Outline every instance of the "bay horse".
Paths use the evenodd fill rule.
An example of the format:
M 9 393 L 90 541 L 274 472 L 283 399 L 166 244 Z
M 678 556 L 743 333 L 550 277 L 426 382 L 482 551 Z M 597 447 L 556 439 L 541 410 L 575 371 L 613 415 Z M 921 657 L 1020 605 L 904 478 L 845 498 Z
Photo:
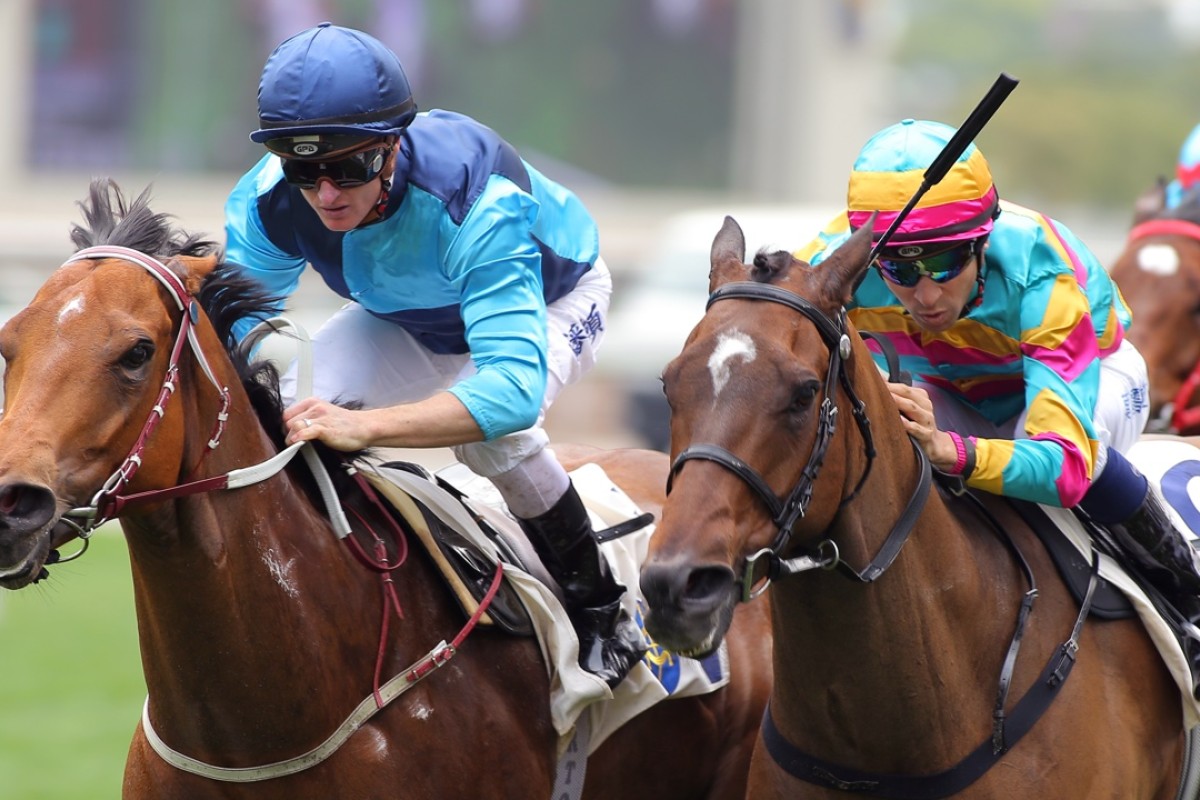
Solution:
M 1021 516 L 996 496 L 983 499 L 982 511 L 932 485 L 929 461 L 908 437 L 880 372 L 844 309 L 865 269 L 871 242 L 867 225 L 815 269 L 786 252 L 760 253 L 746 265 L 744 236 L 729 217 L 712 243 L 708 310 L 662 375 L 671 415 L 672 472 L 666 503 L 641 574 L 647 629 L 665 648 L 702 655 L 726 637 L 735 610 L 769 597 L 772 608 L 774 685 L 751 770 L 749 798 L 889 797 L 1173 799 L 1180 780 L 1186 742 L 1180 692 L 1139 621 L 1083 619 L 1040 542 Z
M 1147 430 L 1188 435 L 1200 434 L 1200 323 L 1200 192 L 1186 193 L 1178 206 L 1167 209 L 1161 186 L 1147 192 L 1137 201 L 1134 221 L 1124 247 L 1109 270 L 1133 314 L 1133 323 L 1127 334 L 1146 360 L 1150 386 L 1150 422 Z
M 130 558 L 148 704 L 130 746 L 123 783 L 125 800 L 156 798 L 550 798 L 559 744 L 550 716 L 548 671 L 536 640 L 469 624 L 430 557 L 401 538 L 358 553 L 338 539 L 309 469 L 296 461 L 279 470 L 283 434 L 277 372 L 233 348 L 232 325 L 240 316 L 263 316 L 273 301 L 221 260 L 217 245 L 180 230 L 149 207 L 147 192 L 128 203 L 114 182 L 99 180 L 81 205 L 87 224 L 71 231 L 78 250 L 0 331 L 6 405 L 0 424 L 0 586 L 16 591 L 49 575 L 60 548 L 100 519 L 119 518 Z M 728 656 L 736 678 L 712 694 L 661 702 L 611 735 L 588 762 L 583 798 L 730 800 L 743 797 L 750 753 L 769 686 L 769 625 L 765 611 L 741 615 Z M 667 465 L 656 453 L 578 449 L 564 463 L 598 462 L 646 510 L 659 513 Z M 412 687 L 354 730 L 342 723 L 389 676 L 403 677 Z M 355 520 L 351 540 L 386 523 L 339 469 L 339 486 Z M 193 762 L 244 775 L 233 781 L 178 768 L 152 747 L 152 737 Z M 322 450 L 320 461 L 336 467 L 347 456 Z

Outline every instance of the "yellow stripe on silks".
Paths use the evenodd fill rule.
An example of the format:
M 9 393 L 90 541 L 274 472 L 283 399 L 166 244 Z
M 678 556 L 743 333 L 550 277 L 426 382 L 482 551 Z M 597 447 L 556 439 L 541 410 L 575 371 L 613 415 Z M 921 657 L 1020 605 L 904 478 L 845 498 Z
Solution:
M 976 439 L 976 465 L 967 482 L 969 486 L 995 494 L 1003 494 L 1003 471 L 1011 459 L 1014 451 L 1014 441 L 1005 439 Z
M 904 207 L 920 188 L 925 169 L 898 172 L 856 172 L 850 182 L 848 209 L 855 211 L 898 211 Z M 985 196 L 992 187 L 991 183 L 981 186 L 976 179 L 977 174 L 986 174 L 986 165 L 977 163 L 984 160 L 982 154 L 977 148 L 965 162 L 956 162 L 944 178 L 928 190 L 914 207 L 919 208 L 942 205 L 963 200 L 977 200 Z
M 1040 433 L 1053 433 L 1073 443 L 1085 457 L 1087 474 L 1090 480 L 1093 473 L 1099 445 L 1097 441 L 1091 439 L 1078 418 L 1065 403 L 1061 397 L 1049 389 L 1043 389 L 1036 396 L 1028 412 L 1025 425 L 1026 431 L 1031 437 Z
M 1073 273 L 1060 273 L 1055 276 L 1054 284 L 1042 320 L 1031 330 L 1023 331 L 1023 339 L 1034 342 L 1039 346 L 1049 348 L 1059 345 L 1078 327 L 1089 307 L 1087 298 Z
M 1109 312 L 1105 321 L 1105 327 L 1102 334 L 1098 339 L 1098 343 L 1099 349 L 1103 352 L 1109 350 L 1113 345 L 1122 326 L 1115 308 L 1110 307 Z
M 934 339 L 941 341 L 957 349 L 978 351 L 996 358 L 1016 358 L 1020 356 L 1020 343 L 996 329 L 971 319 L 960 319 L 952 330 L 933 334 L 925 334 L 918 324 L 904 310 L 901 305 L 875 308 L 856 307 L 850 310 L 849 315 L 856 328 L 879 333 L 905 333 L 918 338 L 924 343 Z
M 847 214 L 843 211 L 830 221 L 821 232 L 802 248 L 793 252 L 794 257 L 806 263 L 811 263 L 813 257 L 818 253 L 828 248 L 831 241 L 849 232 L 849 222 Z
M 1098 340 L 1099 346 L 1102 351 L 1106 351 L 1113 347 L 1117 336 L 1123 325 L 1116 306 L 1119 304 L 1126 318 L 1133 321 L 1133 314 L 1115 281 L 1111 283 L 1114 294 L 1114 301 L 1110 306 L 1103 333 Z

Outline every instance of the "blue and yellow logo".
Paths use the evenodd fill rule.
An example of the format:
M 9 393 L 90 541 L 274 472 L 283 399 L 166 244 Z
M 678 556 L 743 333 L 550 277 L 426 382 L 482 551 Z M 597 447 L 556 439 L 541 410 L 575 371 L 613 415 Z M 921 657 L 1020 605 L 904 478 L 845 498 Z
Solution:
M 675 654 L 656 643 L 646 631 L 643 617 L 644 601 L 639 599 L 635 620 L 648 644 L 648 648 L 643 660 L 668 694 L 673 694 L 679 687 L 682 674 L 684 657 Z M 715 684 L 720 682 L 723 676 L 723 671 L 721 666 L 720 649 L 698 661 L 710 682 Z

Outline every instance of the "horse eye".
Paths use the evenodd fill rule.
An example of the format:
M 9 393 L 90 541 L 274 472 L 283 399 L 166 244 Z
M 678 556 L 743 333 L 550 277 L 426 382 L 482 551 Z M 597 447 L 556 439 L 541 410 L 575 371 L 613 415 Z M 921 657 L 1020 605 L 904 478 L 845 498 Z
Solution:
M 800 413 L 808 410 L 811 406 L 821 387 L 820 382 L 814 379 L 803 382 L 794 389 L 792 394 L 790 403 L 787 409 L 788 413 Z
M 154 344 L 148 340 L 142 340 L 133 345 L 120 359 L 119 363 L 122 368 L 129 370 L 135 370 L 139 369 L 149 362 L 154 353 Z

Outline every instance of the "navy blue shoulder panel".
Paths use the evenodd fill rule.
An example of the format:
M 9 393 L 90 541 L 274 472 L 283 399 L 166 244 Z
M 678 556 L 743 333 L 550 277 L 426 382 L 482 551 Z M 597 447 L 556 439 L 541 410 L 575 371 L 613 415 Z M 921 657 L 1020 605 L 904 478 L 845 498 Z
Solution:
M 286 252 L 305 258 L 322 277 L 328 286 L 341 297 L 349 299 L 350 295 L 342 273 L 342 241 L 345 233 L 328 230 L 297 188 L 280 181 L 258 199 L 260 219 L 271 242 Z
M 403 135 L 395 182 L 402 184 L 407 181 L 441 200 L 454 223 L 460 225 L 494 173 L 505 177 L 526 192 L 532 193 L 532 185 L 524 164 L 515 149 L 492 130 L 467 116 L 447 111 L 433 110 L 416 118 Z

